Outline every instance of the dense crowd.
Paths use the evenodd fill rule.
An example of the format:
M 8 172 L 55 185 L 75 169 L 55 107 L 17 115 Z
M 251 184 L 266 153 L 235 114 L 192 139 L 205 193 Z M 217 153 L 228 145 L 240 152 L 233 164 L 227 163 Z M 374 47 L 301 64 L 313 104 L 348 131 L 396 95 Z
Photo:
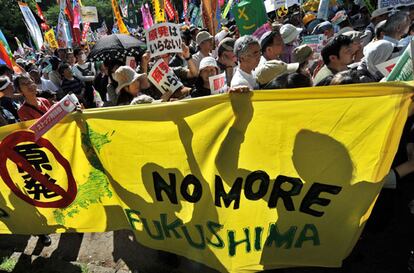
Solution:
M 386 76 L 378 69 L 377 65 L 402 55 L 405 49 L 409 46 L 414 34 L 414 7 L 386 8 L 376 10 L 370 14 L 365 7 L 353 6 L 351 10 L 341 10 L 331 14 L 328 21 L 320 19 L 313 13 L 296 12 L 284 20 L 268 20 L 269 30 L 259 36 L 247 35 L 241 36 L 233 19 L 229 20 L 214 37 L 208 30 L 185 24 L 181 25 L 182 51 L 176 54 L 166 54 L 153 58 L 149 52 L 143 52 L 135 57 L 138 65 L 135 70 L 125 64 L 125 59 L 110 58 L 100 62 L 92 62 L 88 60 L 89 48 L 86 44 L 78 48 L 58 49 L 53 52 L 47 50 L 36 52 L 28 50 L 24 54 L 13 56 L 20 70 L 19 74 L 5 65 L 0 65 L 0 125 L 40 118 L 55 103 L 69 93 L 75 94 L 84 108 L 90 108 L 149 103 L 158 103 L 212 95 L 208 78 L 224 73 L 230 92 L 245 92 L 251 90 L 269 90 L 373 82 L 379 82 Z M 397 193 L 384 190 L 382 195 L 389 201 L 390 196 L 397 197 L 405 210 L 402 222 L 412 228 L 413 190 L 410 182 L 414 165 L 412 161 L 414 139 L 412 134 L 413 120 L 409 117 L 401 140 L 400 147 L 389 176 L 391 188 L 402 188 Z M 183 85 L 177 91 L 161 93 L 148 79 L 148 74 L 155 62 L 161 58 L 166 62 Z M 320 52 L 315 52 L 313 47 L 302 43 L 303 36 L 323 34 L 325 38 Z M 404 250 L 408 255 L 413 245 L 410 237 Z

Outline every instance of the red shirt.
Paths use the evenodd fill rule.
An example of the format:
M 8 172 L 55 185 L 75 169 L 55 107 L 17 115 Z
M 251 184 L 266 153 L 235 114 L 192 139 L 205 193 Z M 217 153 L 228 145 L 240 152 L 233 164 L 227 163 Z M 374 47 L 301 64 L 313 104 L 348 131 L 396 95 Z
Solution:
M 37 107 L 30 105 L 26 102 L 18 109 L 18 115 L 20 120 L 23 121 L 35 119 L 39 118 L 48 111 L 51 106 L 50 102 L 47 99 L 43 98 L 37 98 L 38 103 Z

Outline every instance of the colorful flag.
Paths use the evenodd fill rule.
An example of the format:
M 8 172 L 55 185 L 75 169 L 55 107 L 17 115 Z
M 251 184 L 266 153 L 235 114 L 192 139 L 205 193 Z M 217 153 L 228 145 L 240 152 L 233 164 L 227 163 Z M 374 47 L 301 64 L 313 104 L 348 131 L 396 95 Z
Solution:
M 9 44 L 6 39 L 2 31 L 0 29 L 0 42 L 2 43 L 5 48 L 7 52 L 7 53 L 12 61 L 13 61 L 13 54 L 9 45 Z
M 233 0 L 229 0 L 229 3 L 228 1 L 227 5 L 222 14 L 222 18 L 226 18 L 228 13 L 230 10 L 233 4 Z
M 209 32 L 214 36 L 215 35 L 217 31 L 218 23 L 216 16 L 217 8 L 218 4 L 217 0 L 202 0 L 202 15 L 203 23 L 204 27 L 208 28 Z
M 126 1 L 127 7 L 127 22 L 129 26 L 135 28 L 138 26 L 138 22 L 136 14 L 136 8 L 133 0 L 128 0 Z
M 174 8 L 171 3 L 170 0 L 165 0 L 165 10 L 167 14 L 170 21 L 173 21 L 175 16 L 175 12 Z
M 15 40 L 18 47 L 16 52 L 20 55 L 23 56 L 24 56 L 24 49 L 21 42 L 20 41 L 17 37 L 14 37 Z
M 26 26 L 35 44 L 36 49 L 39 50 L 42 48 L 43 44 L 43 37 L 37 21 L 36 21 L 32 12 L 27 4 L 22 2 L 18 2 L 21 11 L 23 15 Z
M 52 50 L 54 50 L 58 48 L 59 46 L 57 41 L 56 40 L 55 34 L 53 29 L 51 29 L 46 32 L 45 33 L 45 40 L 46 42 Z
M 83 24 L 84 25 L 82 35 L 82 40 L 83 42 L 86 41 L 87 34 L 89 30 L 90 26 L 90 23 L 88 22 Z
M 145 3 L 141 8 L 142 17 L 144 29 L 149 29 L 154 23 L 152 17 L 151 12 L 149 8 L 148 3 Z
M 80 25 L 81 21 L 81 8 L 80 4 L 78 0 L 73 0 L 73 41 L 75 44 L 80 45 L 81 37 Z
M 38 4 L 37 2 L 36 5 L 37 13 L 40 18 L 43 22 L 41 23 L 41 27 L 44 31 L 49 29 L 50 28 L 47 23 L 46 18 L 45 18 L 41 9 L 39 5 Z
M 260 27 L 267 22 L 267 16 L 264 3 L 263 1 L 249 0 L 242 0 L 237 4 L 233 7 L 232 12 L 235 17 L 236 23 L 241 36 L 245 35 L 249 35 L 253 33 L 256 29 Z
M 129 32 L 124 23 L 121 15 L 120 12 L 118 4 L 116 0 L 112 0 L 112 5 L 113 11 L 115 16 L 119 31 L 119 33 L 124 34 L 129 34 Z
M 167 21 L 165 20 L 165 16 L 164 1 L 165 0 L 152 0 L 153 2 L 154 11 L 155 15 L 155 23 L 159 23 Z
M 2 60 L 9 68 L 13 69 L 13 65 L 12 60 L 9 55 L 5 47 L 1 41 L 0 43 L 0 60 Z
M 66 1 L 64 0 L 60 0 L 60 11 L 58 20 L 57 33 L 57 39 L 59 48 L 70 48 L 72 47 L 70 31 L 68 22 L 67 21 L 65 12 L 66 8 Z

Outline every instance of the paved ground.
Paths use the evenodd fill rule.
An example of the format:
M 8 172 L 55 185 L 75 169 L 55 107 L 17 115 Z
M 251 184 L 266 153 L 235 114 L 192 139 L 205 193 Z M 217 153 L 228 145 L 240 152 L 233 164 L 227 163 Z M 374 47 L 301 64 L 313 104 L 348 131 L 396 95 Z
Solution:
M 137 243 L 134 239 L 132 232 L 125 230 L 112 232 L 102 233 L 72 234 L 52 234 L 52 245 L 48 247 L 43 247 L 35 236 L 0 235 L 0 257 L 4 257 L 3 263 L 0 268 L 4 269 L 9 266 L 8 272 L 0 270 L 0 272 L 29 273 L 107 273 L 113 272 L 122 273 L 132 272 L 151 273 L 170 272 L 174 273 L 195 272 L 211 273 L 216 272 L 204 266 L 173 255 L 161 255 L 156 251 L 145 247 Z M 397 219 L 384 211 L 381 207 L 374 217 L 375 221 L 370 222 L 357 245 L 351 255 L 345 260 L 342 268 L 331 269 L 327 268 L 316 268 L 273 270 L 266 271 L 266 273 L 404 273 L 406 259 L 400 245 L 402 240 L 409 237 L 401 229 L 402 225 L 397 223 Z

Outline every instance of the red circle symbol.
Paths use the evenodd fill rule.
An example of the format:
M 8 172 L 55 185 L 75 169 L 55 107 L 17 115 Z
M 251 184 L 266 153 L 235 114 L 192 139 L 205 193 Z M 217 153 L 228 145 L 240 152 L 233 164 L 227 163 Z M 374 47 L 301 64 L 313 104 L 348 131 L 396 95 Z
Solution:
M 18 131 L 7 136 L 0 144 L 0 176 L 7 185 L 19 198 L 32 205 L 45 208 L 64 208 L 71 204 L 75 198 L 77 193 L 77 186 L 69 163 L 49 141 L 41 137 L 38 141 L 35 141 L 35 134 L 30 131 Z M 14 150 L 14 147 L 18 144 L 23 142 L 35 142 L 40 147 L 46 148 L 52 153 L 56 160 L 65 170 L 68 180 L 68 187 L 66 191 L 61 187 L 50 182 L 46 176 L 34 169 L 29 162 Z M 15 184 L 10 176 L 7 167 L 7 158 L 12 161 L 24 171 L 28 173 L 34 179 L 41 183 L 43 186 L 61 196 L 61 199 L 49 202 L 45 202 L 32 199 L 21 191 Z
M 67 107 L 70 105 L 70 101 L 69 100 L 65 100 L 64 102 L 64 106 Z

